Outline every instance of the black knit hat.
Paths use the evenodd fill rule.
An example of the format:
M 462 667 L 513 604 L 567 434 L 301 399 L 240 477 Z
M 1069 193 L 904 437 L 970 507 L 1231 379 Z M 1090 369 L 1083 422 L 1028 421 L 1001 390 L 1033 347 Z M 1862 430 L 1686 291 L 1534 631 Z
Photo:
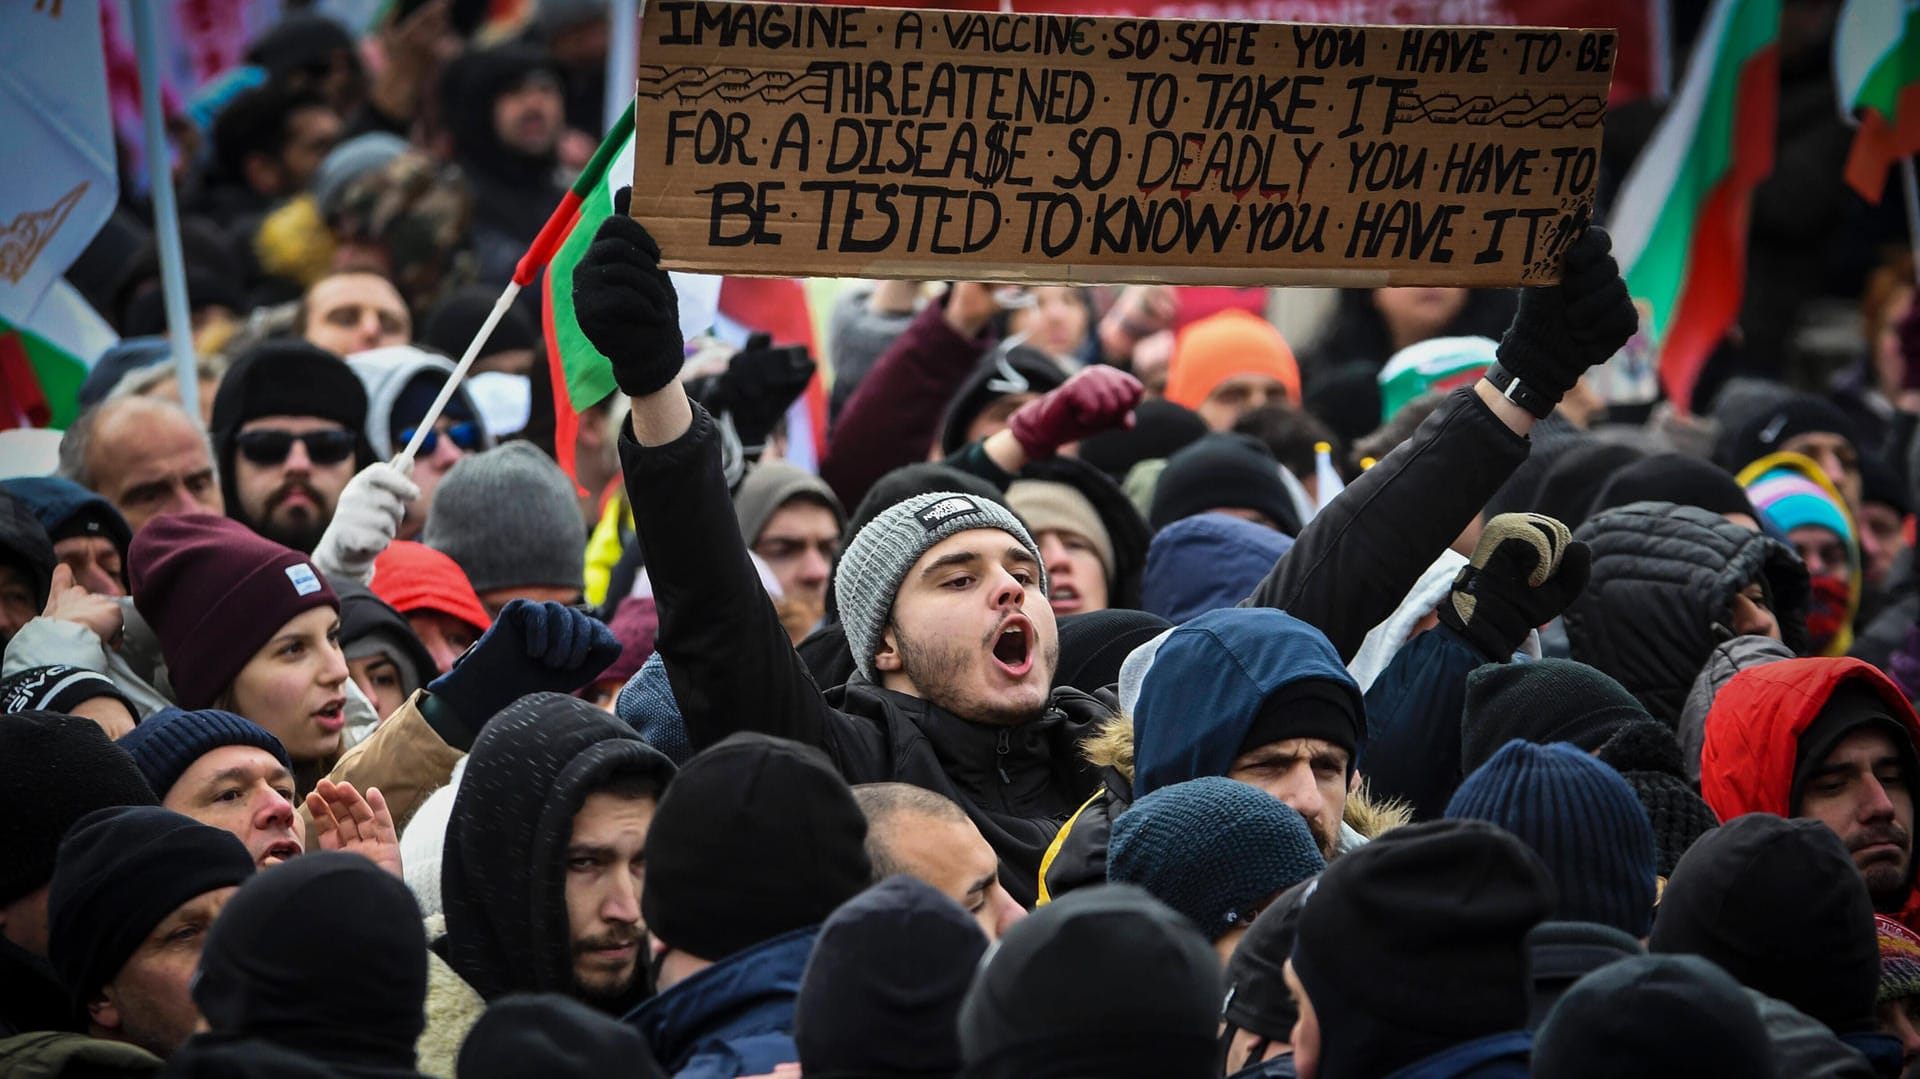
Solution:
M 244 883 L 255 871 L 254 859 L 233 834 L 154 805 L 98 809 L 79 820 L 61 843 L 48 898 L 48 957 L 79 1007 L 102 986 L 111 981 L 152 931 L 177 908 L 204 893 Z
M 1264 515 L 1280 532 L 1297 536 L 1301 525 L 1279 474 L 1280 465 L 1264 445 L 1245 435 L 1216 434 L 1203 437 L 1170 457 L 1157 482 L 1148 516 L 1150 526 L 1156 531 L 1177 520 L 1215 510 L 1229 508 L 1254 510 Z
M 1593 754 L 1619 772 L 1633 790 L 1647 814 L 1655 840 L 1655 870 L 1660 877 L 1670 877 L 1679 860 L 1700 836 L 1717 827 L 1720 821 L 1684 775 L 1680 748 L 1672 731 L 1656 720 L 1630 722 L 1617 729 Z
M 1613 1079 L 1624 1075 L 1649 1079 L 1770 1079 L 1777 1074 L 1772 1043 L 1752 999 L 1740 985 L 1715 965 L 1695 956 L 1636 956 L 1610 963 L 1578 981 L 1562 996 L 1536 1034 L 1532 1057 L 1533 1074 L 1561 1079 Z
M 1644 456 L 1641 451 L 1623 443 L 1587 440 L 1562 451 L 1541 479 L 1526 509 L 1561 520 L 1571 529 L 1576 529 L 1587 519 L 1596 496 L 1618 472 L 1639 461 Z
M 158 801 L 132 760 L 92 720 L 61 714 L 31 711 L 0 717 L 0 852 L 0 904 L 9 903 L 47 883 L 53 874 L 59 843 L 75 822 L 96 809 L 133 805 L 155 806 Z
M 1605 482 L 1585 512 L 1585 516 L 1642 501 L 1664 502 L 1701 508 L 1717 514 L 1742 513 L 1758 521 L 1759 517 L 1745 491 L 1728 471 L 1700 458 L 1678 452 L 1647 457 L 1620 468 Z
M 1078 457 L 1103 471 L 1117 482 L 1122 482 L 1134 465 L 1144 460 L 1164 459 L 1209 433 L 1205 422 L 1192 410 L 1163 398 L 1143 399 L 1134 410 L 1135 421 L 1132 427 L 1112 430 L 1090 436 L 1080 443 Z
M 741 732 L 726 739 L 688 761 L 660 803 L 646 838 L 647 885 L 642 898 L 642 916 L 651 933 L 674 949 L 715 962 L 786 933 L 821 924 L 841 904 L 867 887 L 873 871 L 865 849 L 866 821 L 848 786 L 821 750 L 772 736 Z
M 1105 1079 L 1209 1079 L 1218 1074 L 1217 1026 L 1221 996 L 1219 959 L 1190 923 L 1140 889 L 1124 884 L 1079 889 L 1035 912 L 1008 931 L 974 981 L 959 1015 L 959 1035 L 968 1079 L 1065 1079 L 1095 1075 Z
M 665 1079 L 646 1039 L 634 1025 L 609 1017 L 570 997 L 552 993 L 510 995 L 489 1005 L 460 1045 L 456 1072 L 468 1079 L 517 1079 L 537 1075 L 545 1079 L 596 1079 L 616 1075 L 629 1079 Z
M 1482 821 L 1442 820 L 1395 829 L 1334 861 L 1305 899 L 1291 959 L 1319 1020 L 1322 1076 L 1386 1075 L 1448 1047 L 1525 1026 L 1530 1005 L 1525 935 L 1555 908 L 1554 887 L 1545 865 L 1518 838 Z
M 1234 950 L 1225 970 L 1227 989 L 1221 1019 L 1226 1023 L 1274 1041 L 1289 1042 L 1299 1013 L 1284 978 L 1284 966 L 1293 950 L 1303 900 L 1315 882 L 1307 880 L 1287 890 L 1256 918 Z
M 1122 608 L 1109 609 L 1061 617 L 1058 621 L 1060 657 L 1054 681 L 1055 686 L 1069 686 L 1092 693 L 1117 683 L 1121 666 L 1135 648 L 1171 628 L 1172 624 L 1165 619 L 1147 612 Z
M 355 471 L 373 462 L 375 456 L 364 434 L 369 406 L 365 387 L 341 357 L 302 340 L 277 339 L 264 342 L 243 353 L 225 373 L 216 392 L 209 426 L 229 513 L 236 511 L 239 505 L 234 471 L 234 441 L 244 423 L 260 417 L 278 415 L 312 417 L 333 421 L 356 435 Z
M 1715 461 L 1730 472 L 1738 471 L 1750 463 L 1781 448 L 1785 443 L 1802 434 L 1821 432 L 1849 435 L 1856 426 L 1839 407 L 1826 399 L 1798 392 L 1762 410 L 1734 428 L 1723 432 L 1715 448 Z
M 810 1079 L 853 1079 L 871 1076 L 953 1076 L 962 1062 L 955 1021 L 978 963 L 989 944 L 975 919 L 956 903 L 927 884 L 907 876 L 893 876 L 844 903 L 823 925 L 808 961 L 795 1009 L 793 1033 L 803 1070 Z
M 270 732 L 237 714 L 215 709 L 189 711 L 167 707 L 151 715 L 118 743 L 132 758 L 155 793 L 164 798 L 185 771 L 206 754 L 226 746 L 249 746 L 271 754 L 291 773 L 293 765 L 283 744 Z
M 1790 1004 L 1840 1034 L 1874 1030 L 1880 959 L 1871 898 L 1843 843 L 1828 826 L 1811 819 L 1787 819 L 1759 813 L 1740 816 L 1702 837 L 1682 858 L 1662 896 L 1648 944 L 1650 952 L 1696 954 L 1715 963 L 1747 987 Z
M 1462 723 L 1461 770 L 1469 775 L 1509 741 L 1519 739 L 1535 743 L 1568 742 L 1587 752 L 1595 749 L 1623 724 L 1652 719 L 1642 705 L 1617 681 L 1593 667 L 1570 660 L 1550 658 L 1528 663 L 1490 664 L 1475 669 L 1467 677 Z
M 340 851 L 311 852 L 253 877 L 226 903 L 206 940 L 191 995 L 211 1029 L 193 1040 L 255 1039 L 295 1051 L 321 1063 L 362 1069 L 351 1074 L 413 1073 L 417 1042 L 424 1028 L 428 976 L 427 941 L 421 912 L 403 881 L 364 856 Z

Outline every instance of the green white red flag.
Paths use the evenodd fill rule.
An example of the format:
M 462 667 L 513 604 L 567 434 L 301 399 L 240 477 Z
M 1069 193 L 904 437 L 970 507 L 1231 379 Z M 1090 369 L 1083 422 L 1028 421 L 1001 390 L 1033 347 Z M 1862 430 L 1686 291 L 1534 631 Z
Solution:
M 1838 101 L 1843 114 L 1859 125 L 1847 166 L 1847 182 L 1872 203 L 1880 202 L 1889 168 L 1895 161 L 1920 153 L 1920 0 L 1849 0 L 1836 25 L 1834 44 L 1834 71 Z
M 1616 255 L 1657 357 L 1661 383 L 1676 408 L 1685 411 L 1702 368 L 1738 315 L 1743 291 L 1751 191 L 1772 169 L 1778 101 L 1778 41 L 1782 0 L 1716 0 L 1703 24 L 1682 85 L 1655 134 L 1623 184 L 1608 221 Z

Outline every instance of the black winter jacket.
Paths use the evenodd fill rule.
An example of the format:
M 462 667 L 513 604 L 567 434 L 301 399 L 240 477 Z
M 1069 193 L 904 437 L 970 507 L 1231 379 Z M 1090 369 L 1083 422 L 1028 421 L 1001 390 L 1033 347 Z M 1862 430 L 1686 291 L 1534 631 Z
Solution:
M 1805 654 L 1809 588 L 1807 571 L 1795 552 L 1777 541 L 1702 509 L 1645 501 L 1609 510 L 1590 519 L 1574 535 L 1592 548 L 1591 583 L 1563 614 L 1573 659 L 1594 666 L 1618 680 L 1658 719 L 1676 726 L 1692 685 L 1715 645 L 1736 636 L 1729 615 L 1734 596 L 1751 581 L 1762 580 L 1785 643 L 1797 654 Z

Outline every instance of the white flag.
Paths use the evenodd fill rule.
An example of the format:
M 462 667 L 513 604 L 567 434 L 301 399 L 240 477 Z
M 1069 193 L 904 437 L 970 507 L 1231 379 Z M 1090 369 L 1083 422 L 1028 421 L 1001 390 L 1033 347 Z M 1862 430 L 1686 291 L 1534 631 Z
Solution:
M 6 116 L 4 152 L 0 152 L 0 323 L 27 324 L 42 297 L 93 238 L 117 202 L 117 179 L 98 0 L 8 0 L 0 5 L 0 115 Z

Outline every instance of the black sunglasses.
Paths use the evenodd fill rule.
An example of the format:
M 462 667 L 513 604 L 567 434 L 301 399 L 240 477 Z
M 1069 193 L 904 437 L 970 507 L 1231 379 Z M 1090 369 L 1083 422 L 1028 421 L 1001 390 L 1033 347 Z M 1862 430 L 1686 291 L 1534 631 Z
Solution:
M 327 430 L 299 433 L 275 429 L 259 429 L 238 434 L 234 446 L 249 462 L 264 466 L 278 465 L 287 459 L 296 440 L 302 444 L 309 459 L 318 465 L 332 465 L 348 459 L 354 453 L 357 437 L 353 432 L 342 430 Z
M 479 429 L 473 422 L 452 424 L 444 433 L 456 447 L 466 451 L 476 451 L 480 445 Z M 431 456 L 437 448 L 438 440 L 443 433 L 436 428 L 428 432 L 417 451 L 419 456 Z M 418 428 L 409 426 L 401 431 L 396 445 L 403 446 L 411 442 Z

